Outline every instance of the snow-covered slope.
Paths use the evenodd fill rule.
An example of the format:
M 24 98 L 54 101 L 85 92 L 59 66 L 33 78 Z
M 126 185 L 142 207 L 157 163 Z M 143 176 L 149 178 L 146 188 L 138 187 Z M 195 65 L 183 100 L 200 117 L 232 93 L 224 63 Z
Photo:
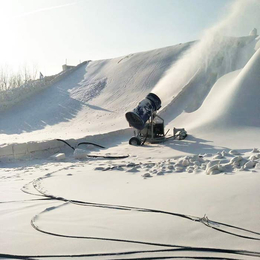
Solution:
M 203 125 L 209 125 L 207 133 L 221 123 L 224 128 L 231 124 L 234 128 L 237 123 L 241 126 L 259 126 L 256 115 L 259 110 L 257 95 L 258 91 L 255 86 L 259 79 L 257 72 L 259 66 L 258 53 L 253 56 L 258 39 L 252 36 L 237 38 L 224 38 L 207 41 L 188 43 L 108 60 L 93 61 L 81 66 L 68 76 L 55 84 L 20 103 L 8 110 L 1 112 L 0 131 L 0 136 L 2 144 L 38 142 L 60 138 L 67 140 L 80 138 L 117 131 L 129 128 L 124 113 L 132 110 L 149 92 L 154 91 L 162 100 L 162 108 L 160 112 L 169 126 L 186 127 L 191 135 L 196 132 L 197 127 L 207 128 Z M 233 84 L 233 76 L 225 75 L 239 69 L 243 69 Z M 203 48 L 203 55 L 197 52 Z M 252 95 L 254 101 L 249 101 Z M 232 113 L 232 118 L 228 115 Z
M 8 143 L 44 140 L 58 138 L 76 138 L 83 137 L 90 134 L 103 133 L 128 127 L 124 117 L 125 112 L 132 109 L 145 95 L 149 93 L 173 62 L 180 58 L 181 54 L 190 47 L 193 43 L 188 43 L 162 49 L 141 53 L 134 54 L 110 60 L 93 61 L 82 67 L 64 79 L 38 94 L 15 106 L 9 110 L 1 113 L 0 130 L 0 135 L 2 142 Z
M 203 118 L 199 123 L 203 128 L 205 127 L 213 129 L 216 128 L 223 128 L 228 129 L 232 128 L 232 130 L 248 127 L 260 127 L 260 117 L 259 119 L 260 103 L 257 97 L 260 97 L 260 50 L 258 50 L 242 70 L 233 73 L 224 77 L 216 83 L 208 97 L 198 113 L 194 114 L 194 117 Z
M 183 112 L 180 116 L 170 123 L 170 126 L 175 125 L 179 126 L 181 125 L 187 128 L 189 132 L 195 135 L 201 135 L 212 140 L 218 140 L 218 145 L 234 145 L 234 139 L 237 139 L 237 147 L 255 146 L 259 143 L 258 139 L 260 123 L 259 115 L 260 107 L 259 99 L 260 93 L 259 83 L 260 79 L 259 73 L 260 69 L 260 51 L 259 48 L 243 69 L 230 73 L 220 78 L 212 88 L 208 96 L 200 108 L 196 111 L 192 113 Z M 168 108 L 169 111 L 174 110 L 175 104 L 174 101 Z
M 246 37 L 231 40 L 232 45 L 221 45 L 221 51 L 210 54 L 211 47 L 206 50 L 211 62 L 196 58 L 197 43 L 189 43 L 109 60 L 95 61 L 81 67 L 64 79 L 5 112 L 1 112 L 0 131 L 1 142 L 0 147 L 0 218 L 1 228 L 0 259 L 67 259 L 72 257 L 76 259 L 189 259 L 252 259 L 260 257 L 259 247 L 260 233 L 259 219 L 260 205 L 259 197 L 260 169 L 259 113 L 260 51 L 255 52 L 256 38 Z M 128 127 L 124 112 L 131 110 L 151 91 L 155 91 L 163 99 L 163 107 L 160 112 L 167 124 L 166 128 L 184 127 L 189 131 L 186 140 L 169 140 L 165 143 L 134 146 L 127 144 L 132 132 Z M 81 140 L 102 144 L 106 149 L 84 144 L 74 151 L 54 138 L 64 138 L 74 147 Z M 16 159 L 6 162 L 2 157 Z M 26 160 L 15 160 L 25 155 Z M 61 150 L 65 152 L 48 157 Z M 102 156 L 93 159 L 90 155 Z M 193 57 L 191 65 L 188 57 Z M 41 155 L 39 160 L 34 155 Z M 181 74 L 178 80 L 173 79 Z M 114 153 L 117 157 L 112 160 Z

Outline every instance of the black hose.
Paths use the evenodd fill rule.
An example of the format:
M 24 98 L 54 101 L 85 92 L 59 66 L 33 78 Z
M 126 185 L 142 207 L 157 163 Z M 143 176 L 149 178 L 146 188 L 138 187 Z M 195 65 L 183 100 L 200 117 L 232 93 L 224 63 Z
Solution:
M 185 214 L 178 213 L 160 210 L 147 208 L 135 207 L 133 206 L 115 205 L 98 203 L 76 200 L 67 199 L 62 197 L 58 197 L 53 195 L 47 194 L 38 189 L 35 182 L 33 186 L 39 193 L 48 198 L 61 201 L 68 202 L 81 206 L 89 206 L 103 208 L 108 209 L 125 210 L 149 213 L 164 214 L 182 218 L 197 222 L 199 222 L 205 225 L 218 231 L 223 232 L 227 234 L 236 236 L 241 238 L 255 240 L 259 241 L 260 239 L 260 238 L 253 237 L 240 235 L 230 232 L 224 230 L 210 225 L 212 223 L 220 226 L 227 227 L 247 232 L 248 233 L 260 236 L 260 233 L 235 226 L 215 221 L 212 221 L 207 219 L 207 222 L 204 221 L 205 217 L 201 218 L 198 217 Z M 257 253 L 259 257 L 260 257 L 260 253 L 258 251 Z
M 230 249 L 216 248 L 198 247 L 186 246 L 170 244 L 166 244 L 136 240 L 132 240 L 113 238 L 102 237 L 84 236 L 71 235 L 56 233 L 39 228 L 35 223 L 35 221 L 40 214 L 49 211 L 46 209 L 37 215 L 31 220 L 31 224 L 34 229 L 44 234 L 50 235 L 58 237 L 76 239 L 85 239 L 106 241 L 117 242 L 129 243 L 145 245 L 160 247 L 165 247 L 168 249 L 145 251 L 147 250 L 138 251 L 134 252 L 116 253 L 116 255 L 139 254 L 143 253 L 166 252 L 198 252 L 211 253 L 230 254 L 247 256 L 256 257 L 260 257 L 260 252 L 249 251 L 245 250 L 237 249 L 236 250 Z M 192 217 L 188 215 L 169 212 L 158 210 L 149 209 L 116 205 L 102 204 L 97 204 L 88 202 L 73 200 L 68 200 L 64 198 L 46 194 L 40 191 L 38 191 L 47 197 L 55 199 L 66 202 L 68 202 L 83 206 L 89 206 L 105 208 L 109 209 L 126 210 L 134 210 L 142 212 L 168 214 L 173 215 L 200 222 L 200 219 L 197 217 Z M 166 259 L 177 258 L 176 256 L 172 256 L 168 258 L 167 257 L 131 258 L 132 259 Z M 197 257 L 189 257 L 195 259 L 230 259 L 232 258 L 212 257 Z M 111 257 L 114 253 L 108 253 Z M 72 255 L 75 257 L 78 255 Z M 102 256 L 103 254 L 98 255 Z
M 96 146 L 100 148 L 104 148 L 104 149 L 106 148 L 102 146 L 94 143 L 88 142 L 81 142 L 76 146 L 79 146 L 83 144 L 85 144 L 90 145 L 88 144 Z
M 165 244 L 134 240 L 127 240 L 112 238 L 93 237 L 83 236 L 77 236 L 55 233 L 41 229 L 34 223 L 36 219 L 41 213 L 40 213 L 31 220 L 32 227 L 39 232 L 54 236 L 68 238 L 74 238 L 102 240 L 109 241 L 130 243 L 147 245 L 159 247 L 166 247 L 166 248 L 159 249 L 120 252 L 101 253 L 85 254 L 68 254 L 60 255 L 62 254 L 52 255 L 21 255 L 0 253 L 0 258 L 11 259 L 25 259 L 32 260 L 36 258 L 40 259 L 47 258 L 61 258 L 86 257 L 123 256 L 139 254 L 156 253 L 194 252 L 224 254 L 228 254 L 240 256 L 260 257 L 260 252 L 249 251 L 238 249 L 234 250 L 230 249 L 200 247 L 185 246 L 170 244 Z M 34 183 L 34 188 L 48 200 L 55 200 L 72 203 L 77 205 L 86 206 L 98 207 L 110 209 L 125 210 L 135 210 L 140 212 L 168 214 L 171 215 L 202 223 L 210 227 L 211 223 L 225 226 L 260 235 L 259 233 L 223 223 L 211 221 L 206 217 L 202 218 L 179 213 L 169 212 L 160 210 L 119 205 L 104 204 L 75 200 L 69 200 L 65 198 L 47 194 L 37 188 L 36 182 L 41 179 L 37 179 Z M 145 260 L 156 259 L 195 259 L 234 260 L 239 258 L 219 257 L 213 256 L 209 257 L 205 256 L 183 256 L 169 255 L 167 256 L 160 256 L 152 257 L 140 256 L 132 258 L 122 258 L 125 259 Z M 17 201 L 8 201 L 12 203 Z M 45 209 L 42 213 L 45 213 Z M 221 231 L 223 230 L 215 229 Z
M 129 155 L 123 155 L 119 156 L 121 155 L 116 156 L 112 156 L 98 155 L 93 155 L 95 154 L 91 155 L 89 155 L 91 154 L 87 155 L 87 157 L 92 158 L 97 158 L 112 159 L 124 159 L 129 157 Z
M 77 146 L 77 147 L 83 144 L 88 144 L 96 146 L 100 148 L 106 148 L 102 146 L 94 143 L 88 142 L 80 142 Z M 64 143 L 74 150 L 75 150 L 75 148 L 69 144 L 69 143 L 64 140 L 60 139 L 57 139 L 55 140 L 60 141 Z
M 67 255 L 20 255 L 0 253 L 0 258 L 17 259 L 29 259 L 31 260 L 35 258 L 70 258 L 74 257 L 113 256 L 153 253 L 158 252 L 195 252 L 229 254 L 243 256 L 260 257 L 260 252 L 249 251 L 238 249 L 234 250 L 230 249 L 215 248 L 197 247 L 186 246 L 169 244 L 165 244 L 142 241 L 134 240 L 126 240 L 114 238 L 91 237 L 85 236 L 76 236 L 56 233 L 46 230 L 44 230 L 38 227 L 35 222 L 37 218 L 43 211 L 37 215 L 30 221 L 33 228 L 38 231 L 50 235 L 60 237 L 78 239 L 76 238 L 86 239 L 90 239 L 129 243 L 149 245 L 159 247 L 165 247 L 168 249 L 134 251 L 111 253 L 87 254 L 76 255 L 71 254 Z M 256 238 L 248 236 L 244 236 L 229 232 L 221 228 L 221 226 L 236 229 L 260 236 L 260 233 L 235 226 L 210 220 L 205 216 L 201 218 L 184 214 L 165 211 L 161 210 L 137 207 L 132 206 L 116 205 L 98 203 L 76 200 L 72 200 L 49 194 L 38 189 L 36 182 L 42 180 L 39 178 L 33 182 L 34 188 L 45 198 L 41 199 L 33 199 L 27 201 L 42 200 L 55 200 L 72 203 L 77 205 L 84 206 L 97 207 L 115 210 L 137 211 L 137 212 L 165 214 L 183 218 L 189 220 L 202 223 L 207 226 L 214 229 L 214 230 L 237 236 L 241 238 L 260 240 L 260 238 Z M 219 257 L 181 256 L 179 257 L 175 255 L 173 256 L 141 257 L 133 258 L 130 259 L 141 259 L 145 260 L 152 259 L 172 259 L 176 258 L 193 259 L 233 259 L 235 258 Z M 58 139 L 64 143 L 68 144 L 65 140 Z M 10 201 L 4 203 L 19 202 L 17 201 Z
M 106 257 L 110 256 L 110 257 L 114 256 L 115 257 L 122 256 L 139 254 L 156 253 L 164 253 L 177 251 L 174 249 L 163 249 L 161 250 L 153 250 L 131 251 L 122 252 L 108 253 L 104 253 L 82 254 L 71 254 L 63 255 L 59 254 L 53 255 L 22 255 L 8 254 L 0 253 L 0 258 L 9 259 L 26 259 L 28 260 L 48 258 L 72 258 L 76 257 L 80 258 L 99 257 Z M 224 260 L 241 260 L 237 258 L 217 257 L 208 257 L 190 256 L 186 256 L 182 255 L 180 256 L 167 256 L 159 257 L 161 256 L 154 257 L 150 257 L 122 258 L 117 258 L 115 259 L 122 260 L 142 260 L 163 259 L 191 259 Z
M 60 139 L 55 139 L 58 141 L 60 141 L 66 144 L 71 148 L 74 150 L 76 149 L 69 144 L 69 143 L 64 140 Z
M 96 154 L 90 155 L 91 154 L 85 156 L 91 158 L 96 158 L 113 159 L 124 159 L 129 157 L 129 155 L 114 156 L 98 155 L 94 155 Z M 105 147 L 101 146 L 101 145 L 89 142 L 80 142 L 77 146 L 77 147 L 84 144 L 89 145 L 93 145 L 98 147 L 101 148 L 105 149 Z M 55 140 L 60 141 L 64 143 L 74 150 L 76 149 L 69 144 L 69 143 L 64 140 L 60 139 L 57 139 Z

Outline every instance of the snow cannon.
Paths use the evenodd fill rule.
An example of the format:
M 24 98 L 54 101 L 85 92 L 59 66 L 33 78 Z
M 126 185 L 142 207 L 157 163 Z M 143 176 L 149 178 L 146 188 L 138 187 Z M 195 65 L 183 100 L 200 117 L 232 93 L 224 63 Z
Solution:
M 134 135 L 129 141 L 129 145 L 143 145 L 146 141 L 152 143 L 158 143 L 163 142 L 170 139 L 176 139 L 181 140 L 186 138 L 187 134 L 184 128 L 173 128 L 173 135 L 169 137 L 165 137 L 169 130 L 165 134 L 164 127 L 164 119 L 159 116 L 157 112 L 161 107 L 161 100 L 157 95 L 153 93 L 149 93 L 146 98 L 142 100 L 134 110 L 126 113 L 126 119 L 131 127 L 135 128 L 138 131 L 134 131 Z
M 161 117 L 157 115 L 157 111 L 161 108 L 161 100 L 157 95 L 153 93 L 149 93 L 146 98 L 142 100 L 134 110 L 126 113 L 126 119 L 129 123 L 129 125 L 137 130 L 137 134 L 135 130 L 135 136 L 130 139 L 129 142 L 130 145 L 143 145 L 146 141 L 152 143 L 156 143 L 164 141 L 165 137 L 164 132 L 164 121 Z
M 146 124 L 146 123 L 151 117 L 153 113 L 160 109 L 161 105 L 161 101 L 159 97 L 153 93 L 149 93 L 146 97 L 146 98 L 142 100 L 134 110 L 126 113 L 126 119 L 129 123 L 129 125 L 137 129 L 137 130 L 141 130 L 145 128 Z

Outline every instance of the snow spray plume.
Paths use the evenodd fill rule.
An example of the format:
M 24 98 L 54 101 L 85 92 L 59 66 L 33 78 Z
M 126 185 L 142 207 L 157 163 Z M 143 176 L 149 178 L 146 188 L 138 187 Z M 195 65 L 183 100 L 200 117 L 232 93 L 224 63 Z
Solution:
M 231 6 L 228 15 L 217 24 L 204 32 L 202 39 L 196 43 L 184 54 L 182 58 L 175 63 L 166 73 L 164 77 L 159 81 L 152 91 L 154 93 L 160 97 L 164 106 L 168 104 L 177 94 L 199 74 L 205 72 L 205 75 L 210 74 L 208 71 L 209 66 L 223 69 L 222 74 L 232 71 L 230 67 L 231 56 L 235 57 L 236 53 L 232 47 L 238 42 L 235 43 L 234 39 L 225 36 L 236 36 L 249 31 L 260 23 L 260 0 L 237 0 Z M 220 74 L 220 69 L 214 73 L 216 74 Z M 221 62 L 221 67 L 218 63 Z M 230 53 L 224 53 L 228 51 Z

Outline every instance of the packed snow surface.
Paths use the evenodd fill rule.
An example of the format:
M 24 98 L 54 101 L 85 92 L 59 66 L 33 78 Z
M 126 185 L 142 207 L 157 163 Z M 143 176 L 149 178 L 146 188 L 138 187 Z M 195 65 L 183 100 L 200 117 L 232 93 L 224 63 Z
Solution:
M 236 38 L 224 37 L 207 37 L 199 42 L 192 42 L 108 60 L 86 62 L 51 86 L 29 96 L 24 100 L 1 112 L 0 131 L 0 213 L 0 258 L 27 259 L 133 259 L 250 259 L 260 258 L 260 141 L 259 137 L 260 115 L 260 60 L 259 37 L 252 36 Z M 155 144 L 146 143 L 142 146 L 131 146 L 127 143 L 133 132 L 125 118 L 125 113 L 133 110 L 150 91 L 156 93 L 162 100 L 162 107 L 158 112 L 165 120 L 165 130 L 170 129 L 167 136 L 172 135 L 174 127 L 187 129 L 188 137 L 183 140 L 170 139 L 163 143 Z

